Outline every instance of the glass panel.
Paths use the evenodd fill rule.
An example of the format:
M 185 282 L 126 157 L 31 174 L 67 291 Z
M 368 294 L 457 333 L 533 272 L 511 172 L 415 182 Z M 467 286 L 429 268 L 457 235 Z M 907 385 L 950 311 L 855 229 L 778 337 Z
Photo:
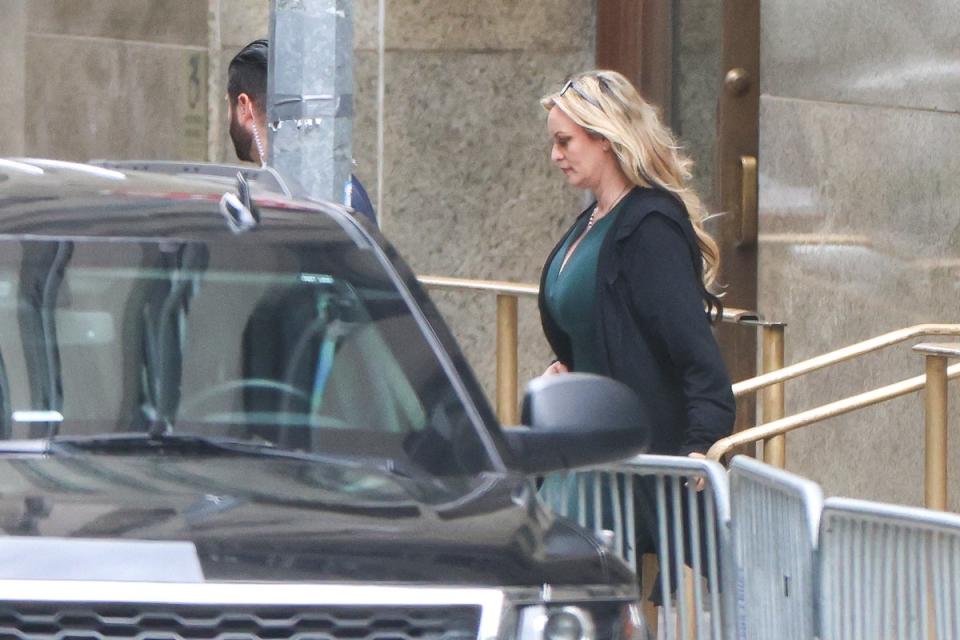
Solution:
M 192 242 L 6 241 L 0 252 L 0 339 L 7 406 L 3 412 L 14 438 L 41 437 L 57 430 L 61 436 L 144 431 L 160 422 L 178 433 L 247 439 L 305 452 L 346 451 L 409 460 L 439 475 L 483 471 L 490 466 L 470 419 L 405 302 L 369 253 L 359 249 L 327 251 L 321 242 L 294 246 L 226 244 Z

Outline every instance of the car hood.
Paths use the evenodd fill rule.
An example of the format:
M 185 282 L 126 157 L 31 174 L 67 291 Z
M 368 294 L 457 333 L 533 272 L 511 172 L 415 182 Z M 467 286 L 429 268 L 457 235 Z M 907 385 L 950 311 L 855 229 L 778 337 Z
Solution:
M 630 581 L 629 571 L 605 551 L 590 534 L 543 509 L 527 479 L 514 474 L 489 474 L 446 481 L 439 488 L 437 479 L 416 479 L 362 467 L 344 467 L 326 463 L 230 456 L 224 457 L 87 455 L 0 458 L 0 526 L 7 537 L 0 539 L 0 560 L 7 578 L 190 581 L 317 581 L 419 583 L 470 585 L 608 584 Z

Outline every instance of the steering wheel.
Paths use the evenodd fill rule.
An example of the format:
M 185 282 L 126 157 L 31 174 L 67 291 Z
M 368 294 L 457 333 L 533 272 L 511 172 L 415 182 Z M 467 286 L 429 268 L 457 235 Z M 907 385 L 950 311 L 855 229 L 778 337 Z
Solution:
M 309 405 L 311 400 L 307 393 L 287 383 L 265 378 L 244 378 L 229 380 L 210 387 L 192 397 L 181 405 L 180 412 L 187 414 L 216 397 L 228 394 L 232 394 L 239 390 L 252 389 L 259 389 L 275 392 L 283 396 L 300 399 Z

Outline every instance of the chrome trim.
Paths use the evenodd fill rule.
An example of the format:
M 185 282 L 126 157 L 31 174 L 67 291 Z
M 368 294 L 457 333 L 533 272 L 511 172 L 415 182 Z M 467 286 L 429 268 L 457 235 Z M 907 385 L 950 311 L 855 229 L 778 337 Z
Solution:
M 516 635 L 518 640 L 547 640 L 546 628 L 552 617 L 560 613 L 565 613 L 574 617 L 581 628 L 581 634 L 579 640 L 596 640 L 596 626 L 591 613 L 581 607 L 568 605 L 557 608 L 552 608 L 543 604 L 526 607 L 520 612 Z
M 204 177 L 235 180 L 237 173 L 241 173 L 259 189 L 275 194 L 281 194 L 289 198 L 295 197 L 293 191 L 287 181 L 272 167 L 254 167 L 249 165 L 153 160 L 115 160 L 95 159 L 88 161 L 88 165 L 124 172 L 133 171 L 187 178 Z
M 565 613 L 574 617 L 581 628 L 581 640 L 596 640 L 596 627 L 591 613 L 581 607 L 575 606 L 565 606 L 561 608 L 560 613 Z M 549 625 L 551 616 L 549 614 L 545 623 Z
M 53 169 L 83 173 L 106 179 L 118 181 L 126 180 L 127 176 L 122 172 L 114 170 L 108 168 L 73 162 L 40 158 L 22 158 L 18 161 L 29 164 L 42 169 Z
M 45 173 L 43 169 L 26 163 L 0 158 L 0 169 L 7 169 L 17 171 L 31 175 L 37 176 Z
M 528 606 L 544 604 L 548 605 L 619 601 L 634 601 L 639 599 L 639 591 L 637 583 L 616 585 L 557 585 L 545 584 L 540 587 L 508 587 L 501 590 L 505 593 L 508 604 L 516 606 Z
M 303 606 L 329 605 L 338 606 L 362 605 L 413 606 L 480 606 L 481 610 L 478 640 L 496 640 L 499 636 L 505 605 L 503 590 L 491 588 L 430 587 L 315 584 L 223 583 L 208 582 L 203 584 L 87 581 L 0 580 L 0 601 L 71 602 L 96 602 L 152 604 L 206 605 Z
M 317 583 L 290 584 L 221 582 L 184 583 L 60 580 L 0 580 L 0 601 L 35 602 L 98 603 L 184 605 L 319 606 L 381 605 L 392 606 L 480 606 L 481 612 L 477 640 L 495 640 L 514 637 L 517 620 L 516 608 L 543 605 L 542 587 L 477 588 L 439 585 L 412 586 Z M 552 602 L 571 604 L 608 601 L 637 602 L 639 592 L 634 584 L 617 585 L 561 585 L 551 587 Z
M 50 410 L 46 411 L 42 410 L 21 410 L 12 412 L 12 419 L 16 422 L 25 422 L 29 423 L 36 422 L 63 422 L 64 418 L 61 412 Z

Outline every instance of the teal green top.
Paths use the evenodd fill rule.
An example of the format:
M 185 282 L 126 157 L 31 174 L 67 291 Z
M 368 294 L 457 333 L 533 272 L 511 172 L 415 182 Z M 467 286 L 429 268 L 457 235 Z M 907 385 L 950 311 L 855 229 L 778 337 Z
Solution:
M 561 266 L 570 246 L 580 237 L 588 222 L 587 216 L 577 224 L 551 262 L 545 282 L 545 299 L 547 309 L 557 324 L 570 339 L 573 355 L 573 371 L 599 374 L 604 370 L 597 360 L 594 342 L 596 328 L 594 315 L 598 258 L 605 236 L 614 225 L 614 220 L 620 209 L 620 202 L 609 213 L 595 223 L 574 251 L 561 270 Z

